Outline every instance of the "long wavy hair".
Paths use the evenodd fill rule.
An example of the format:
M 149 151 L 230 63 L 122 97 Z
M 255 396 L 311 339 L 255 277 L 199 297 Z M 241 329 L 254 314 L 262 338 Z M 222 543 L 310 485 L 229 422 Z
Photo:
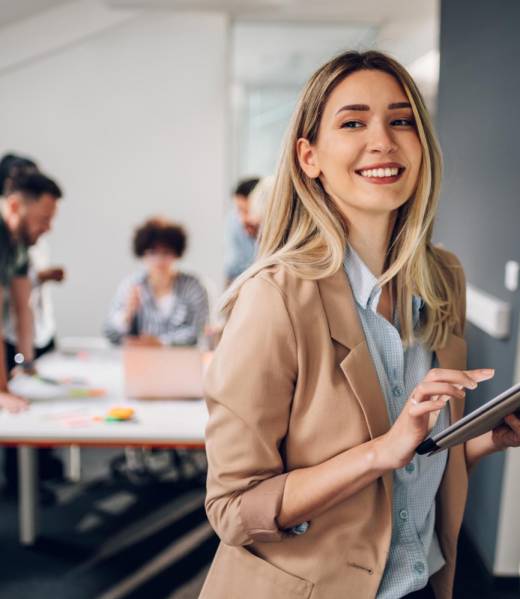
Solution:
M 261 270 L 278 265 L 304 279 L 316 280 L 331 276 L 342 268 L 348 236 L 345 220 L 319 180 L 307 176 L 300 166 L 296 148 L 298 138 L 306 138 L 312 145 L 316 142 L 325 105 L 334 89 L 349 75 L 359 70 L 380 70 L 393 76 L 402 87 L 411 105 L 422 150 L 422 160 L 414 193 L 398 210 L 387 250 L 383 272 L 377 281 L 381 287 L 388 283 L 399 314 L 402 341 L 406 347 L 418 340 L 434 350 L 444 345 L 453 326 L 458 321 L 457 298 L 461 291 L 457 286 L 457 276 L 440 251 L 435 248 L 431 240 L 438 203 L 442 170 L 442 156 L 425 103 L 414 81 L 404 67 L 391 57 L 376 51 L 348 51 L 334 58 L 317 70 L 303 90 L 288 128 L 273 187 L 266 209 L 257 259 L 253 265 L 235 280 L 222 298 L 221 308 L 225 317 L 231 311 L 242 285 Z M 415 293 L 423 299 L 425 306 L 421 329 L 414 333 L 411 295 Z

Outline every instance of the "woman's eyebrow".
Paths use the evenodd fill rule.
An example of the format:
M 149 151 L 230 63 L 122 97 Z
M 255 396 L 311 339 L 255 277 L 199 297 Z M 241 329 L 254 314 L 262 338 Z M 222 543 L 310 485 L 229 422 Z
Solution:
M 350 105 L 346 105 L 342 107 L 337 111 L 336 115 L 344 111 L 369 111 L 370 107 L 365 104 L 352 104 Z M 411 104 L 408 102 L 395 102 L 397 103 L 392 103 L 388 105 L 388 109 L 392 110 L 394 109 L 411 108 Z
M 369 111 L 370 109 L 369 105 L 363 104 L 353 104 L 349 105 L 346 105 L 342 107 L 338 110 L 336 114 L 339 114 L 340 112 L 347 111 Z
M 392 103 L 388 105 L 388 109 L 392 110 L 393 109 L 412 108 L 410 103 L 408 102 L 398 102 L 396 103 Z

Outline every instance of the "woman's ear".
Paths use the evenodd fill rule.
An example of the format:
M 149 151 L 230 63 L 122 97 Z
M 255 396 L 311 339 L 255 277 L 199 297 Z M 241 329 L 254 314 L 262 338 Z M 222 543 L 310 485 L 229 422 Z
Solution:
M 321 174 L 316 150 L 306 138 L 299 138 L 297 141 L 296 147 L 298 159 L 300 166 L 306 175 L 310 178 L 315 179 Z

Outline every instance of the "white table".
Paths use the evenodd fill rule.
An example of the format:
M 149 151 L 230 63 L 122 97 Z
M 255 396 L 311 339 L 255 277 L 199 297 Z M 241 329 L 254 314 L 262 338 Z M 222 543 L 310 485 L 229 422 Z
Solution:
M 26 412 L 15 414 L 0 411 L 0 444 L 18 447 L 19 479 L 19 541 L 25 545 L 33 545 L 38 533 L 38 476 L 35 457 L 35 448 L 49 446 L 128 446 L 174 448 L 203 448 L 207 411 L 203 400 L 129 400 L 125 398 L 121 355 L 119 349 L 81 351 L 75 355 L 64 355 L 58 352 L 47 355 L 38 361 L 38 372 L 44 376 L 54 378 L 77 378 L 85 380 L 92 386 L 105 389 L 107 394 L 102 397 L 88 398 L 52 397 L 33 399 L 30 407 Z M 132 406 L 135 410 L 135 420 L 126 422 L 107 422 L 103 419 L 109 409 L 117 406 Z M 22 379 L 14 379 L 10 385 L 13 390 L 22 387 Z

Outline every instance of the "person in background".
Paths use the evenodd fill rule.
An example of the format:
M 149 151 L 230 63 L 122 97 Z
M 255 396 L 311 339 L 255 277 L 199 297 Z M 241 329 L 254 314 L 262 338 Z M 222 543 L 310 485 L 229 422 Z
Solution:
M 49 265 L 49 247 L 46 238 L 40 238 L 37 243 L 28 249 L 29 261 L 29 268 L 28 275 L 30 279 L 32 288 L 30 302 L 33 318 L 34 342 L 33 340 L 35 360 L 48 352 L 55 350 L 56 345 L 55 339 L 56 327 L 50 290 L 47 284 L 51 282 L 60 283 L 65 280 L 65 271 L 63 267 Z M 12 362 L 16 353 L 16 335 L 15 320 L 12 307 L 7 293 L 4 303 L 4 334 L 7 358 L 8 362 Z
M 17 363 L 25 372 L 34 373 L 33 318 L 30 304 L 31 282 L 29 275 L 29 247 L 35 244 L 42 235 L 49 231 L 57 208 L 57 202 L 62 196 L 62 191 L 54 181 L 41 173 L 33 172 L 9 179 L 9 185 L 0 210 L 0 306 L 4 306 L 4 298 L 8 295 L 16 326 L 16 342 Z M 9 393 L 7 387 L 8 374 L 14 367 L 14 356 L 6 356 L 3 329 L 0 325 L 0 406 L 16 412 L 26 407 L 26 402 Z M 4 468 L 8 491 L 15 491 L 17 486 L 16 457 L 12 451 L 7 453 Z
M 258 183 L 250 195 L 249 202 L 249 211 L 248 220 L 250 227 L 255 228 L 256 230 L 256 237 L 260 238 L 261 229 L 265 218 L 266 208 L 270 197 L 273 191 L 275 179 L 274 175 L 270 175 L 260 179 Z
M 206 290 L 196 277 L 177 270 L 177 262 L 185 253 L 187 238 L 184 229 L 175 223 L 161 218 L 151 218 L 136 229 L 133 239 L 133 251 L 135 256 L 142 261 L 143 268 L 127 277 L 120 285 L 113 300 L 104 329 L 105 334 L 112 343 L 148 346 L 195 346 L 204 335 L 209 316 L 208 296 Z M 154 470 L 150 463 L 150 456 L 148 450 L 136 448 L 126 448 L 124 456 L 114 458 L 111 463 L 111 469 L 115 476 L 123 476 L 131 481 L 154 480 Z M 172 463 L 180 474 L 184 471 L 184 460 L 182 451 L 169 451 Z
M 29 158 L 13 154 L 5 154 L 0 160 L 0 195 L 5 196 L 10 184 L 12 180 L 21 175 L 35 173 L 39 172 L 36 162 Z
M 228 254 L 226 262 L 226 275 L 227 283 L 229 284 L 253 263 L 256 251 L 256 240 L 258 232 L 258 226 L 249 220 L 249 211 L 250 207 L 249 196 L 259 182 L 258 177 L 240 180 L 235 189 L 233 198 L 234 206 L 229 216 L 228 229 Z
M 50 290 L 45 283 L 50 282 L 62 282 L 65 277 L 65 270 L 60 266 L 54 266 L 50 265 L 48 242 L 41 236 L 36 243 L 28 249 L 29 267 L 28 273 L 32 287 L 30 303 L 33 317 L 34 339 L 34 357 L 38 358 L 55 348 L 55 340 L 56 328 Z M 0 161 L 0 195 L 4 197 L 9 194 L 12 183 L 17 177 L 39 172 L 37 164 L 31 159 L 7 153 Z M 14 363 L 14 357 L 16 353 L 16 320 L 13 313 L 13 307 L 9 301 L 8 293 L 5 294 L 3 312 L 5 345 L 8 365 Z
M 209 315 L 208 296 L 206 290 L 196 277 L 185 273 L 177 269 L 177 262 L 183 255 L 186 247 L 187 237 L 183 228 L 173 222 L 159 218 L 152 218 L 143 223 L 135 232 L 133 239 L 133 249 L 135 256 L 141 260 L 144 268 L 126 278 L 120 285 L 113 300 L 104 329 L 105 334 L 112 343 L 119 344 L 128 339 L 132 344 L 176 346 L 195 346 L 203 334 Z

